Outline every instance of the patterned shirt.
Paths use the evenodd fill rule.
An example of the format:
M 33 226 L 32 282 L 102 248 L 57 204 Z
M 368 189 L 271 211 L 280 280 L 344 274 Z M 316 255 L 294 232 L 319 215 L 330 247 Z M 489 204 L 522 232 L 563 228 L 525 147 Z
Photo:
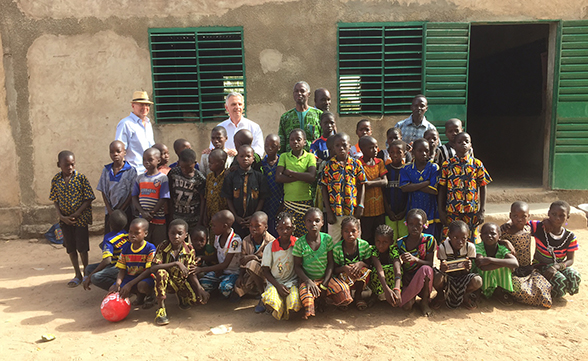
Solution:
M 343 246 L 344 241 L 339 242 L 334 245 L 333 252 L 334 261 L 336 265 L 342 266 L 351 264 L 366 260 L 370 258 L 372 254 L 371 248 L 368 242 L 362 239 L 356 239 L 357 252 L 353 255 L 347 255 L 344 253 Z
M 200 217 L 201 197 L 205 193 L 206 179 L 204 175 L 199 170 L 194 170 L 194 174 L 191 178 L 187 178 L 182 172 L 181 167 L 176 167 L 171 169 L 167 176 L 169 182 L 170 196 L 173 206 L 173 219 L 183 219 L 192 227 L 198 223 Z
M 419 171 L 414 163 L 405 165 L 400 171 L 400 187 L 413 183 L 420 183 L 428 180 L 430 184 L 428 188 L 436 191 L 439 177 L 439 168 L 437 164 L 429 162 L 428 161 L 423 170 Z M 428 224 L 439 222 L 438 207 L 438 203 L 436 195 L 417 190 L 418 191 L 409 192 L 407 211 L 416 208 L 422 209 L 427 214 Z
M 469 155 L 467 155 L 462 159 L 456 156 L 448 161 L 444 162 L 441 170 L 441 174 L 438 185 L 447 187 L 447 207 L 446 209 L 448 213 L 478 213 L 479 192 L 478 188 L 489 184 L 492 180 L 483 165 L 481 161 Z
M 323 161 L 330 159 L 329 152 L 326 142 L 327 140 L 328 139 L 323 136 L 321 136 L 321 137 L 317 139 L 312 143 L 310 147 L 310 151 Z
M 272 167 L 270 166 L 268 160 L 268 156 L 266 155 L 261 162 L 261 169 L 262 173 L 266 179 L 268 185 L 269 195 L 267 199 L 265 200 L 263 210 L 270 218 L 275 218 L 283 201 L 284 195 L 283 183 L 277 183 L 275 179 L 277 169 L 280 155 Z
M 326 186 L 329 194 L 329 202 L 332 210 L 335 216 L 353 215 L 355 207 L 357 204 L 357 185 L 361 185 L 365 183 L 367 179 L 363 168 L 359 161 L 348 156 L 346 161 L 342 164 L 334 157 L 327 161 L 324 169 L 322 178 L 320 180 L 320 184 Z
M 187 267 L 196 265 L 196 258 L 194 250 L 191 244 L 182 242 L 178 254 L 174 257 L 173 244 L 168 239 L 158 245 L 152 262 L 157 265 L 170 263 L 179 261 Z M 174 266 L 167 269 L 171 277 L 175 279 L 185 279 L 179 267 Z
M 334 247 L 331 236 L 325 233 L 320 233 L 320 247 L 315 251 L 309 246 L 305 235 L 299 238 L 294 245 L 293 256 L 296 257 L 302 258 L 302 267 L 306 275 L 312 280 L 316 280 L 323 279 L 326 271 L 328 260 L 328 252 L 333 251 Z
M 409 253 L 418 259 L 425 260 L 427 255 L 435 251 L 436 244 L 435 239 L 432 235 L 425 234 L 421 234 L 421 238 L 419 243 L 416 248 L 410 249 L 407 248 L 407 244 L 408 236 L 401 238 L 397 241 L 397 245 L 399 250 L 400 255 L 405 253 Z M 407 263 L 403 262 L 402 265 L 404 273 L 413 273 L 420 268 L 420 265 L 416 262 Z
M 286 153 L 281 154 L 278 165 L 288 170 L 296 172 L 307 172 L 310 167 L 316 167 L 316 158 L 313 154 L 303 150 L 300 157 L 296 157 L 291 151 Z M 301 181 L 297 181 L 289 183 L 284 183 L 284 200 L 296 202 L 311 200 L 312 196 L 311 184 Z
M 170 198 L 169 185 L 167 176 L 162 173 L 150 176 L 144 173 L 137 176 L 132 193 L 132 196 L 138 196 L 140 205 L 142 209 L 148 212 L 154 209 L 157 203 L 161 199 L 166 199 Z M 153 215 L 153 219 L 149 222 L 153 224 L 164 225 L 166 224 L 164 208 L 163 206 L 159 208 L 158 212 Z
M 564 262 L 567 258 L 568 252 L 574 252 L 580 249 L 579 247 L 577 239 L 574 233 L 564 228 L 562 235 L 556 236 L 551 233 L 545 232 L 542 221 L 530 221 L 529 223 L 531 227 L 531 234 L 535 239 L 536 245 L 536 249 L 534 257 L 534 263 L 545 264 L 550 264 L 558 262 Z
M 306 111 L 303 121 L 299 120 L 303 113 L 297 112 L 295 108 L 293 108 L 282 115 L 280 119 L 278 134 L 280 138 L 280 143 L 281 145 L 279 153 L 284 153 L 290 151 L 289 138 L 290 131 L 297 128 L 303 129 L 306 134 L 306 144 L 304 149 L 308 151 L 310 150 L 310 146 L 313 141 L 321 136 L 322 132 L 320 122 L 320 118 L 322 114 L 321 110 L 310 108 Z
M 227 170 L 223 170 L 218 176 L 215 176 L 213 172 L 209 173 L 206 178 L 205 192 L 206 206 L 207 216 L 209 220 L 212 219 L 212 216 L 222 210 L 228 209 L 227 202 L 225 198 L 221 197 L 221 192 L 225 176 L 228 172 Z
M 363 217 L 373 217 L 381 215 L 385 213 L 383 189 L 382 187 L 366 187 L 365 193 L 364 210 Z M 359 160 L 361 163 L 365 172 L 367 180 L 370 181 L 374 180 L 386 175 L 387 171 L 383 160 L 374 157 L 375 165 L 368 165 L 362 156 Z
M 154 245 L 144 240 L 142 245 L 138 250 L 134 250 L 131 242 L 128 242 L 122 247 L 121 254 L 116 265 L 117 268 L 127 270 L 127 276 L 138 276 L 146 269 L 150 268 L 155 254 L 156 249 Z
M 269 193 L 266 178 L 259 172 L 250 168 L 247 172 L 240 168 L 230 173 L 224 179 L 221 196 L 228 200 L 232 200 L 236 212 L 236 216 L 245 217 L 251 216 L 256 210 L 259 200 L 266 199 Z
M 57 173 L 53 178 L 51 182 L 51 187 L 49 199 L 57 204 L 61 212 L 64 216 L 68 216 L 76 212 L 85 201 L 90 200 L 94 200 L 95 198 L 92 188 L 87 178 L 76 170 L 74 170 L 68 182 L 63 179 L 62 172 Z M 75 226 L 84 227 L 92 223 L 92 209 L 90 204 L 76 220 Z
M 381 263 L 383 264 L 381 265 L 386 265 L 393 264 L 393 260 L 399 258 L 400 256 L 397 244 L 396 242 L 392 242 L 388 250 L 388 259 L 384 261 L 388 262 L 386 263 Z M 376 246 L 371 246 L 371 256 L 377 258 L 382 262 L 382 259 L 379 257 L 382 255 L 378 250 Z
M 402 140 L 409 144 L 415 140 L 424 137 L 424 134 L 427 130 L 432 129 L 436 130 L 436 127 L 431 123 L 427 121 L 426 117 L 424 117 L 420 125 L 417 126 L 413 123 L 412 114 L 409 117 L 395 124 L 395 127 L 400 129 L 402 133 Z
M 111 264 L 116 265 L 121 253 L 123 247 L 128 241 L 128 234 L 123 230 L 119 232 L 114 231 L 110 232 L 104 236 L 104 239 L 101 245 L 102 251 L 102 259 L 107 259 L 105 258 L 111 257 Z
M 104 166 L 102 173 L 97 186 L 97 190 L 103 193 L 113 209 L 116 209 L 120 207 L 131 193 L 132 188 L 138 172 L 126 161 L 123 166 L 115 176 L 112 169 L 113 163 Z M 105 208 L 106 215 L 108 213 L 106 206 Z

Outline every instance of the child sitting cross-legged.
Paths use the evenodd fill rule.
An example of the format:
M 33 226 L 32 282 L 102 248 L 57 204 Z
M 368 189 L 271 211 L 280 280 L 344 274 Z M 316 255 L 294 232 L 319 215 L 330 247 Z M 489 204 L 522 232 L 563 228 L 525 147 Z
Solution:
M 190 242 L 195 252 L 196 259 L 196 263 L 198 266 L 211 265 L 215 263 L 216 257 L 216 251 L 214 247 L 208 242 L 208 234 L 207 229 L 202 226 L 198 226 L 189 231 Z
M 347 306 L 353 301 L 348 285 L 339 279 L 332 277 L 334 265 L 333 254 L 333 242 L 330 235 L 319 232 L 323 224 L 322 212 L 316 208 L 310 208 L 306 213 L 304 219 L 308 233 L 296 241 L 293 251 L 295 270 L 300 282 L 300 299 L 305 309 L 304 319 L 315 315 L 315 299 L 319 299 L 319 310 L 323 308 L 324 296 L 328 296 L 335 306 Z
M 402 273 L 398 247 L 394 238 L 394 231 L 387 225 L 381 225 L 376 228 L 375 235 L 375 246 L 372 246 L 371 257 L 372 267 L 372 275 L 369 286 L 380 301 L 387 301 L 392 307 L 399 307 L 401 304 L 401 288 Z

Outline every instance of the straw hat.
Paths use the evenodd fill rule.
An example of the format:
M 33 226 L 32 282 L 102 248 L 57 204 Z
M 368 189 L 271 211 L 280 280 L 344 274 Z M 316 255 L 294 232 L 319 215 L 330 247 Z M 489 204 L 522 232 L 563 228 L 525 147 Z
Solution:
M 148 104 L 152 104 L 154 103 L 150 101 L 147 92 L 143 91 L 135 91 L 132 98 L 131 103 L 139 103 Z

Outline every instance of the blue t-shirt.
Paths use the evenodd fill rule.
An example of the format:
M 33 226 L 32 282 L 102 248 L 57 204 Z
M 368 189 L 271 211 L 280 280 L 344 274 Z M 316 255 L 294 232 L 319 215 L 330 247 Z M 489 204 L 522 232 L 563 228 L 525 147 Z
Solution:
M 400 185 L 401 187 L 410 183 L 420 183 L 424 181 L 430 181 L 429 188 L 437 190 L 438 181 L 440 173 L 439 167 L 436 163 L 428 162 L 422 171 L 419 171 L 414 163 L 408 164 L 403 167 L 400 172 Z M 427 213 L 428 223 L 439 222 L 439 218 L 437 204 L 437 197 L 438 196 L 420 191 L 409 192 L 408 206 L 407 211 L 418 207 Z
M 329 154 L 329 153 L 326 142 L 328 140 L 322 136 L 321 137 L 317 139 L 312 143 L 309 150 L 319 158 L 325 161 L 330 159 Z

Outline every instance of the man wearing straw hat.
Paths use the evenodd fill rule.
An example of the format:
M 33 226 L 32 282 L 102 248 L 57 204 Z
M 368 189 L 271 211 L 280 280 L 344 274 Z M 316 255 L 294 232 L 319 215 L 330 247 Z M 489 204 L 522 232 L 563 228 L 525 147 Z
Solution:
M 144 151 L 154 145 L 154 139 L 152 127 L 150 120 L 147 116 L 153 103 L 149 99 L 147 92 L 143 91 L 135 91 L 131 101 L 132 111 L 129 116 L 121 120 L 117 125 L 115 139 L 123 142 L 126 148 L 126 160 L 136 169 L 138 174 L 144 173 L 145 171 L 142 158 Z

